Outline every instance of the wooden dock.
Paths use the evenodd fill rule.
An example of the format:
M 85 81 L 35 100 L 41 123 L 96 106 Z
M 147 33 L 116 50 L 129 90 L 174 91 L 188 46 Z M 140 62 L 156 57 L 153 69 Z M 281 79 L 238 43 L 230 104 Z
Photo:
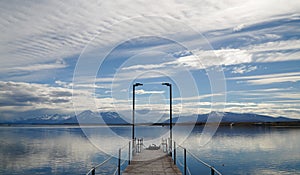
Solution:
M 182 174 L 176 165 L 173 164 L 172 158 L 162 151 L 161 149 L 157 150 L 146 150 L 148 149 L 144 150 L 140 153 L 136 154 L 133 158 L 130 165 L 128 165 L 128 166 L 122 174 L 125 175 L 135 175 L 139 174 L 154 175 L 180 175 Z

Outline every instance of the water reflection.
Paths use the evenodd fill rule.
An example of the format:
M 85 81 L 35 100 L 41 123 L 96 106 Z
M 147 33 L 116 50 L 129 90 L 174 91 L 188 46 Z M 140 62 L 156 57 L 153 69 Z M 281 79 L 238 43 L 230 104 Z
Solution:
M 0 128 L 1 135 L 0 140 L 1 141 L 0 148 L 0 174 L 73 174 L 83 174 L 96 162 L 98 163 L 107 156 L 91 145 L 81 132 L 80 128 L 17 128 L 10 127 L 6 128 Z
M 0 127 L 0 174 L 85 174 L 87 170 L 104 160 L 109 156 L 99 149 L 105 147 L 105 151 L 116 155 L 119 147 L 128 144 L 128 140 L 121 141 L 116 137 L 112 137 L 106 134 L 101 127 L 91 127 L 85 128 L 85 135 L 80 128 L 70 127 Z M 246 127 L 220 127 L 215 135 L 208 144 L 201 146 L 201 139 L 208 139 L 206 135 L 201 135 L 203 127 L 196 127 L 186 141 L 182 145 L 186 147 L 199 158 L 214 166 L 224 174 L 300 174 L 300 129 L 290 128 Z M 168 134 L 168 127 L 137 127 L 137 137 L 142 137 L 151 144 L 157 137 L 163 134 Z M 188 157 L 188 164 L 192 173 L 197 174 L 202 173 L 209 174 L 209 169 L 199 165 L 196 161 Z M 130 139 L 131 133 L 131 127 L 114 127 L 113 130 L 123 137 Z M 111 174 L 116 166 L 116 158 L 104 168 L 100 170 L 102 174 Z M 175 140 L 183 140 L 186 134 L 181 134 L 180 129 L 173 134 Z M 182 150 L 177 149 L 178 160 L 182 162 Z M 127 154 L 123 154 L 123 158 L 126 159 Z M 93 139 L 92 143 L 86 138 Z M 157 145 L 161 140 L 157 139 Z M 184 133 L 184 126 L 181 129 Z
M 197 127 L 192 134 L 186 141 L 184 145 L 196 155 L 208 163 L 213 165 L 218 169 L 225 174 L 268 174 L 268 172 L 272 172 L 274 174 L 300 174 L 300 129 L 294 128 L 280 128 L 258 127 L 220 127 L 216 134 L 210 142 L 204 146 L 199 146 L 201 127 Z M 192 168 L 194 172 L 199 170 Z

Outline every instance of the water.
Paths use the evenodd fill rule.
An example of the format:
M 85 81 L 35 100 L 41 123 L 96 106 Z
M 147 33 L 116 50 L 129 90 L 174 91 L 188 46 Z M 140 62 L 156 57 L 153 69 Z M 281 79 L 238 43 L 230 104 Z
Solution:
M 109 156 L 104 153 L 101 145 L 105 145 L 109 150 L 117 155 L 118 147 L 124 143 L 118 143 L 118 138 L 114 138 L 110 136 L 106 136 L 102 127 L 91 127 L 85 128 L 84 134 L 79 127 L 70 126 L 48 127 L 42 127 L 0 127 L 0 174 L 84 174 L 92 167 L 106 159 Z M 250 127 L 220 127 L 215 135 L 209 143 L 201 146 L 201 142 L 200 138 L 202 127 L 196 127 L 185 142 L 181 144 L 198 157 L 210 164 L 224 174 L 300 174 L 300 128 Z M 147 141 L 168 131 L 168 127 L 159 127 L 138 127 L 136 132 L 138 137 L 143 137 Z M 206 174 L 210 172 L 206 167 L 198 163 L 188 154 L 187 163 L 192 174 L 198 174 L 202 172 Z M 114 158 L 101 169 L 101 174 L 111 174 L 116 167 L 117 159 Z M 128 127 L 113 127 L 112 130 L 123 137 L 131 138 L 131 129 Z M 178 159 L 177 163 L 179 167 L 182 160 L 183 150 L 178 147 L 177 152 Z M 175 134 L 174 139 L 181 137 L 181 134 Z M 129 155 L 125 153 L 124 158 Z M 127 163 L 125 160 L 123 168 Z M 185 127 L 181 127 L 183 132 Z

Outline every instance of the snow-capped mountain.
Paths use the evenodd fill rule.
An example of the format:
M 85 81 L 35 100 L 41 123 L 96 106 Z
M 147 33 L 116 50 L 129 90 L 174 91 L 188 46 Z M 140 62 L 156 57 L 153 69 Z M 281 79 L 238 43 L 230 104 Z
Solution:
M 99 113 L 88 110 L 86 110 L 77 115 L 74 116 L 58 114 L 51 115 L 47 115 L 40 117 L 28 119 L 22 119 L 15 121 L 9 123 L 16 124 L 79 124 L 130 124 L 124 120 L 118 113 L 114 112 L 101 112 Z M 210 112 L 212 113 L 187 116 L 183 116 L 179 118 L 177 117 L 173 117 L 173 122 L 186 123 L 202 123 L 219 121 L 220 118 L 222 123 L 238 123 L 249 122 L 258 123 L 263 122 L 261 123 L 268 122 L 292 122 L 296 121 L 299 122 L 300 120 L 283 117 L 277 117 L 277 118 L 264 115 L 253 114 L 245 113 L 235 113 L 227 112 L 223 113 L 219 112 Z M 169 119 L 164 121 L 159 121 L 159 123 L 169 123 Z
M 21 119 L 14 122 L 15 123 L 33 124 L 58 124 L 62 122 L 71 118 L 73 117 L 69 115 L 53 114 L 55 115 L 46 115 L 41 117 L 26 119 Z
M 26 124 L 79 124 L 77 123 L 84 124 L 129 124 L 125 120 L 121 118 L 119 114 L 115 112 L 104 112 L 98 113 L 88 110 L 82 112 L 76 116 L 64 115 L 57 114 L 51 115 L 46 115 L 41 117 L 26 119 L 21 119 L 11 123 Z

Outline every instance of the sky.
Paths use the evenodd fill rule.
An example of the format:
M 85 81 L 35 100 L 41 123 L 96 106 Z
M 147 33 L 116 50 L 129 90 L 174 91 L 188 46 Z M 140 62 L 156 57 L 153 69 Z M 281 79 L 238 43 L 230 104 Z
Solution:
M 187 1 L 167 0 L 158 3 L 140 0 L 136 1 L 17 1 L 13 0 L 0 2 L 0 109 L 0 121 L 10 121 L 22 118 L 31 118 L 59 113 L 60 114 L 74 115 L 86 110 L 99 111 L 114 111 L 129 119 L 131 115 L 132 101 L 132 84 L 138 82 L 143 83 L 143 86 L 135 87 L 137 116 L 142 120 L 159 120 L 169 112 L 169 88 L 160 84 L 164 82 L 172 82 L 173 108 L 174 115 L 184 116 L 205 113 L 213 111 L 262 114 L 276 117 L 281 116 L 300 119 L 300 2 L 292 0 L 255 0 L 251 1 L 231 0 L 223 1 L 215 0 Z

